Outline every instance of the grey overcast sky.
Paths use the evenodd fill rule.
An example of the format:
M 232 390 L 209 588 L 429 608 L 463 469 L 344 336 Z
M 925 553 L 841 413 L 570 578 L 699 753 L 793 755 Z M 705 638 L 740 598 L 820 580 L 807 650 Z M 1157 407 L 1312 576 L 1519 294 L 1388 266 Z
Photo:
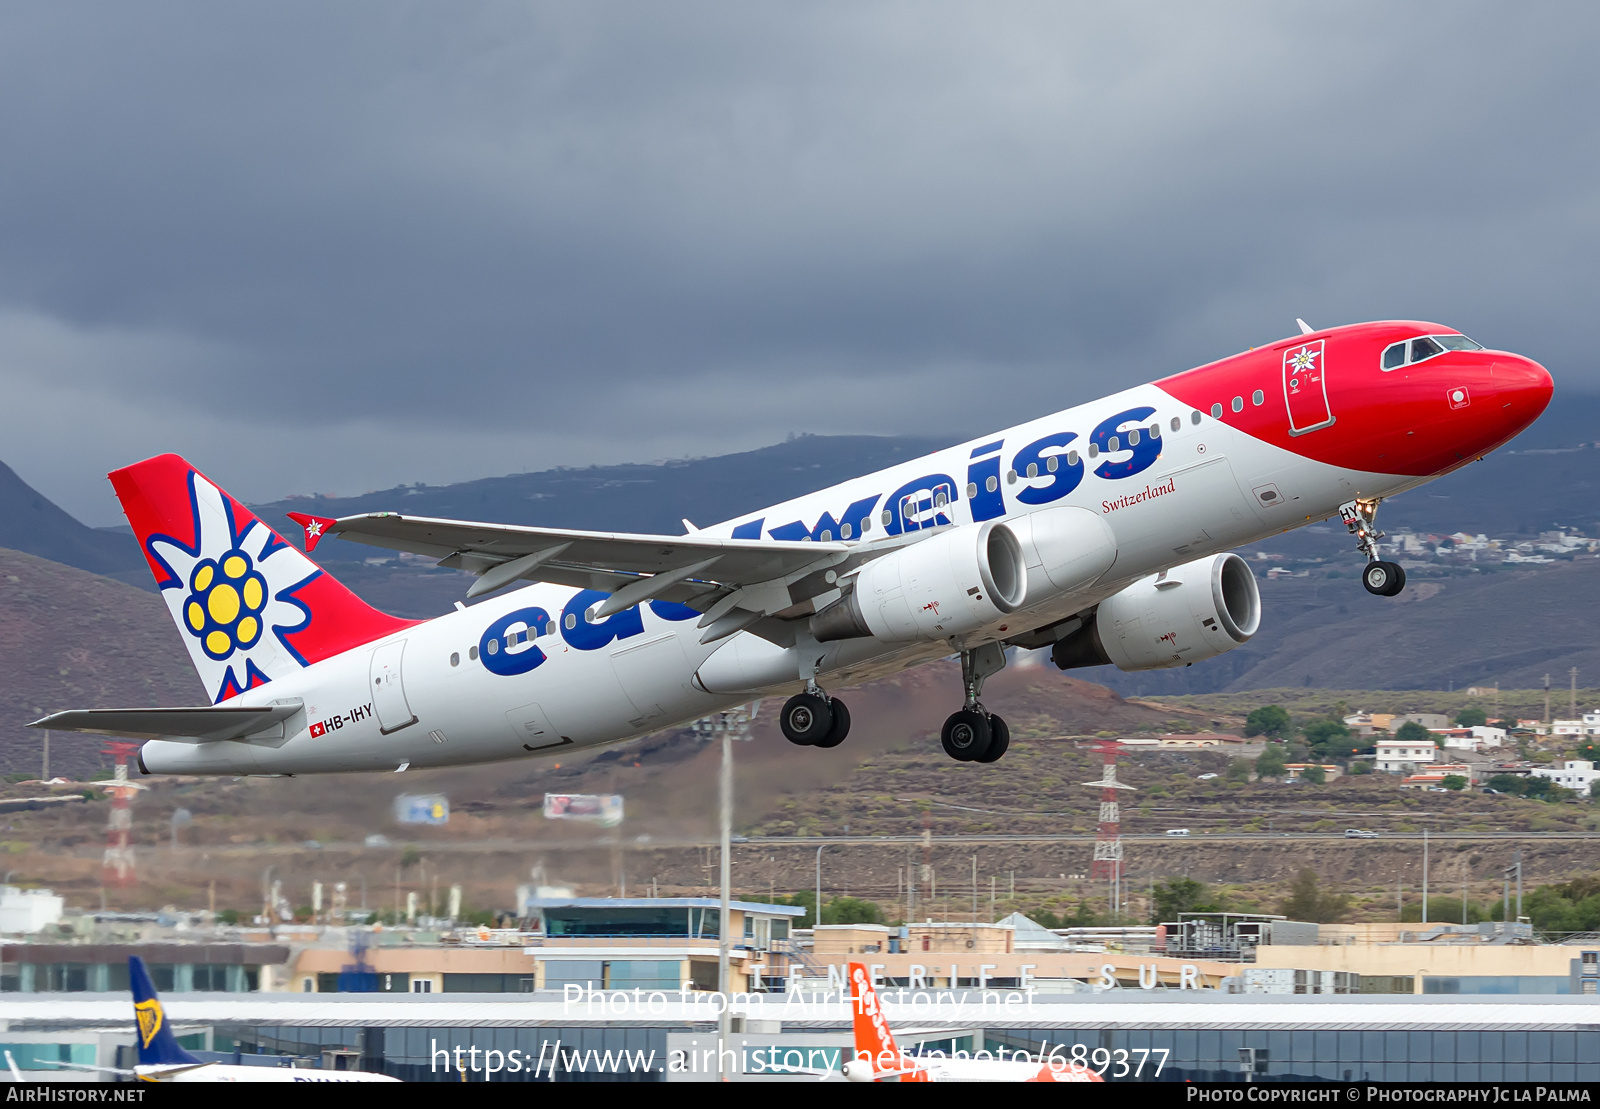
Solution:
M 121 521 L 104 472 L 150 454 L 177 450 L 245 499 L 451 481 L 527 469 L 721 453 L 808 432 L 976 434 L 1292 333 L 1295 315 L 1321 326 L 1372 318 L 1430 318 L 1546 362 L 1563 391 L 1600 391 L 1593 343 L 1600 199 L 1600 6 L 1582 3 L 717 3 L 18 3 L 0 6 L 0 458 L 88 523 Z

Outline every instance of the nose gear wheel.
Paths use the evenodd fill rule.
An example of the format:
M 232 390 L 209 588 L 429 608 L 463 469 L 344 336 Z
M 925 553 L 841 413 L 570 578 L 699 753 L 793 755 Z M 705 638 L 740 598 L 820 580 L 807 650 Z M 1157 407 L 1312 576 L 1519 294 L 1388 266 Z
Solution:
M 1375 595 L 1390 597 L 1395 596 L 1403 590 L 1406 578 L 1404 570 L 1399 564 L 1385 561 L 1373 561 L 1368 564 L 1362 575 L 1363 584 L 1367 591 Z

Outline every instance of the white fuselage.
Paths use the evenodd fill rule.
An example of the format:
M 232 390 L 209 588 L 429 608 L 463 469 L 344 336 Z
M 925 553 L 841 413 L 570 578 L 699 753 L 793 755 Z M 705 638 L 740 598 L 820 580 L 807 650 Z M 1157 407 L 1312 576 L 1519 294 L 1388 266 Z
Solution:
M 747 632 L 702 646 L 696 612 L 648 603 L 591 625 L 582 611 L 594 602 L 568 587 L 532 583 L 252 688 L 229 703 L 250 706 L 303 700 L 305 709 L 282 725 L 282 738 L 195 744 L 153 740 L 142 751 L 150 773 L 284 774 L 458 765 L 553 753 L 633 738 L 768 694 L 791 692 L 802 685 L 793 655 Z M 882 528 L 862 531 L 862 520 L 877 520 L 900 490 L 949 486 L 948 504 L 911 496 L 894 509 L 924 528 L 972 523 L 975 514 L 1018 521 L 1042 507 L 1076 506 L 1103 520 L 1116 543 L 1112 566 L 1086 590 L 1062 593 L 1031 572 L 1024 607 L 961 639 L 889 643 L 870 637 L 825 643 L 817 678 L 824 687 L 852 684 L 1061 621 L 1148 575 L 1327 517 L 1353 497 L 1385 497 L 1426 479 L 1341 469 L 1260 441 L 1178 401 L 1155 385 L 1144 385 L 704 529 L 707 536 L 758 535 L 797 538 L 795 524 L 813 539 L 873 540 Z M 1127 477 L 1100 478 L 1087 460 L 1078 487 L 1056 500 L 1037 503 L 1058 479 L 1047 458 L 1067 448 L 1039 443 L 1075 431 L 1074 449 L 1086 451 L 1090 432 L 1114 416 L 1152 408 L 1129 425 L 1160 424 L 1160 453 L 1146 469 Z M 520 674 L 494 673 L 479 650 L 492 627 L 507 652 L 541 651 L 544 661 Z M 548 621 L 556 631 L 525 640 L 520 629 Z M 1038 477 L 1029 478 L 1019 453 L 1038 460 Z M 1137 457 L 1127 448 L 1100 461 Z M 1259 493 L 1268 485 L 1275 490 L 1270 504 Z M 382 669 L 392 680 L 374 683 Z

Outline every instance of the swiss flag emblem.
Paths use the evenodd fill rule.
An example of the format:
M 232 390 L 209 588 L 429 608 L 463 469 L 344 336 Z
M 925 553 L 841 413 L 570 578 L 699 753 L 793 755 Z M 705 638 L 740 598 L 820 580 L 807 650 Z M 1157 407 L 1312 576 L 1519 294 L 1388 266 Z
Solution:
M 317 722 L 312 724 L 309 729 L 309 736 L 313 738 L 322 736 L 325 732 L 325 724 L 321 722 Z
M 289 518 L 302 526 L 305 536 L 305 550 L 308 554 L 313 551 L 321 539 L 331 527 L 337 524 L 338 520 L 294 512 L 286 513 Z

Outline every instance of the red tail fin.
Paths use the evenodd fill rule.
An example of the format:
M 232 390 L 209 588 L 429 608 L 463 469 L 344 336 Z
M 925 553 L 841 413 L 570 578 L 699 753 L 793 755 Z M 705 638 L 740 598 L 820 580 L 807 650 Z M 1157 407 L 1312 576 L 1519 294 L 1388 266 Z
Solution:
M 857 1059 L 869 1061 L 875 1070 L 898 1070 L 901 1066 L 900 1053 L 886 1019 L 880 1008 L 868 967 L 862 963 L 850 962 L 848 966 L 851 989 L 855 1055 Z
M 168 453 L 113 472 L 109 476 L 194 663 L 215 703 L 290 672 L 410 626 L 410 622 L 379 612 L 361 600 L 180 457 Z

